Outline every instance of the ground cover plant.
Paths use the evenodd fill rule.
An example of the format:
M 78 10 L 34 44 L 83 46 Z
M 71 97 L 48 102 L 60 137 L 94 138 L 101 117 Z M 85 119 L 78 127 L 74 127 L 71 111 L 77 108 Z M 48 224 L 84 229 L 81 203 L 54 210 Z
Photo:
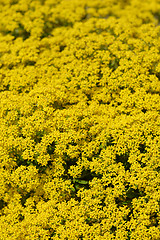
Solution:
M 160 0 L 80 0 L 0 0 L 0 240 L 95 240 L 160 240 L 160 235 Z

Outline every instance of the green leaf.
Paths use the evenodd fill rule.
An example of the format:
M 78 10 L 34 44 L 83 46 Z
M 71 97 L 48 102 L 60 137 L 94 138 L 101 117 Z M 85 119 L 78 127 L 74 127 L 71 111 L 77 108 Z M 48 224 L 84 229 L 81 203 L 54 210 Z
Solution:
M 82 180 L 76 180 L 76 182 L 78 182 L 80 184 L 88 184 L 88 181 Z
M 74 193 L 76 191 L 75 188 L 71 188 L 71 189 Z

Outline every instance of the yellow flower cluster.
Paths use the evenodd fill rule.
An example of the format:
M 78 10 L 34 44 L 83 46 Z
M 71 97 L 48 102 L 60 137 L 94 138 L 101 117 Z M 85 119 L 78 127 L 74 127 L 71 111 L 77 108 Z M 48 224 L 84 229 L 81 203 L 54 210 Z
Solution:
M 160 235 L 160 0 L 91 0 L 0 0 L 0 240 L 142 240 L 160 240 Z

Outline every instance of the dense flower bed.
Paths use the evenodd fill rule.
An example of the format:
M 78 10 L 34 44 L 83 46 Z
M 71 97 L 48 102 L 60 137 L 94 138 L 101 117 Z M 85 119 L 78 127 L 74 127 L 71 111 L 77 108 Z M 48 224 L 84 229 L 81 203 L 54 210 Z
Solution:
M 160 235 L 160 25 L 160 0 L 80 0 L 0 0 L 0 240 L 56 240 L 60 239 L 67 240 L 160 240 Z

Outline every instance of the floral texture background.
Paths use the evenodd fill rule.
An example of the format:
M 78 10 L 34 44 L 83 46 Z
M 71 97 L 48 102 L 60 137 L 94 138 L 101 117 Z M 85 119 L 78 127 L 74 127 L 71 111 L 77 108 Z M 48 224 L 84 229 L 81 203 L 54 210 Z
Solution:
M 0 240 L 137 240 L 160 240 L 160 235 L 160 0 L 33 0 L 0 0 Z

